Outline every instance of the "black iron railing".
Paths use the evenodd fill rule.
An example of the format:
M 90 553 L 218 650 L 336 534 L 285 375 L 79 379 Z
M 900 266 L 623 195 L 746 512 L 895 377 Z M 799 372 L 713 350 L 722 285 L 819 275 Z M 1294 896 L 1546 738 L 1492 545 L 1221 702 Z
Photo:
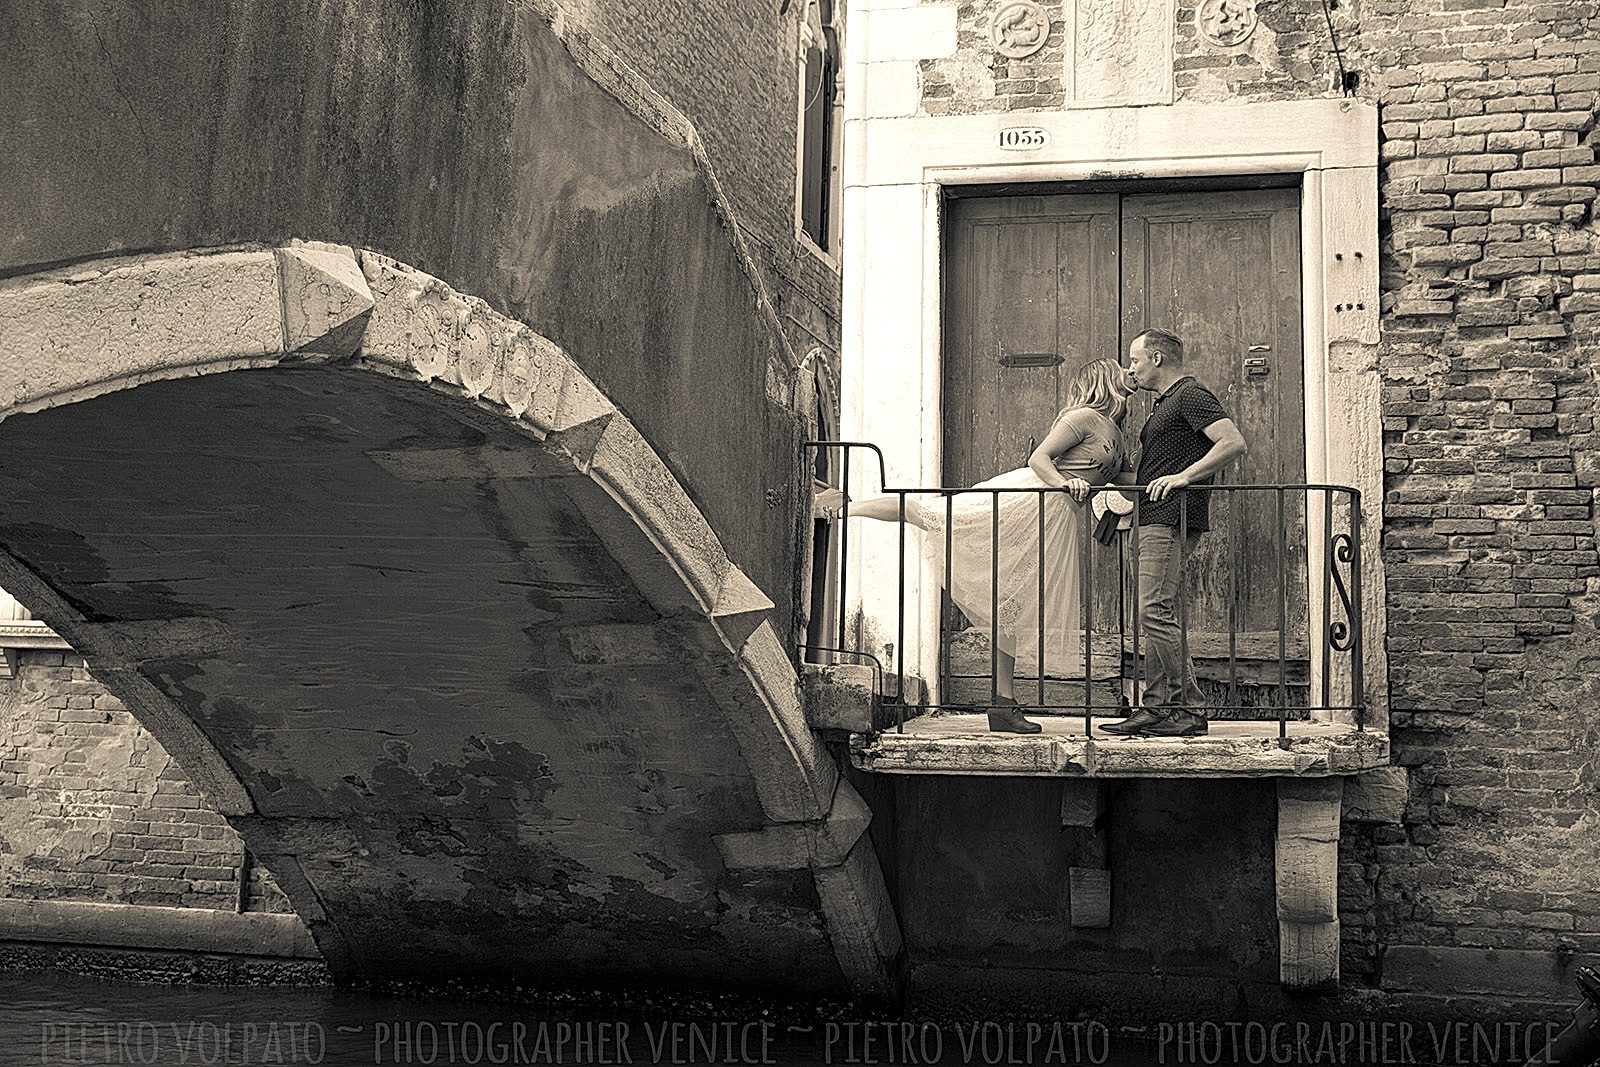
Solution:
M 837 576 L 838 630 L 836 651 L 866 654 L 851 634 L 850 593 L 853 586 L 849 553 L 852 451 L 869 451 L 877 458 L 882 498 L 894 504 L 876 514 L 897 528 L 893 668 L 882 667 L 881 698 L 895 707 L 896 728 L 923 710 L 977 711 L 996 706 L 1000 653 L 1000 541 L 1002 498 L 1023 496 L 1035 499 L 1038 584 L 1035 603 L 1033 700 L 1025 703 L 1027 712 L 1082 713 L 1085 734 L 1091 732 L 1096 714 L 1125 713 L 1131 696 L 1136 703 L 1144 672 L 1141 629 L 1129 607 L 1140 602 L 1139 560 L 1143 512 L 1150 505 L 1143 485 L 1094 486 L 1082 503 L 1057 488 L 895 488 L 886 486 L 886 467 L 881 449 L 868 442 L 812 441 L 807 449 L 838 449 L 842 455 L 840 487 L 845 495 L 840 524 L 840 560 Z M 1365 715 L 1361 605 L 1361 493 L 1350 487 L 1332 484 L 1193 485 L 1178 495 L 1177 537 L 1188 542 L 1191 493 L 1205 493 L 1226 512 L 1217 526 L 1233 530 L 1233 555 L 1221 563 L 1223 589 L 1209 589 L 1213 605 L 1220 596 L 1223 610 L 1222 634 L 1207 630 L 1210 659 L 1216 659 L 1218 638 L 1226 639 L 1226 690 L 1193 710 L 1231 718 L 1256 716 L 1270 707 L 1285 740 L 1290 719 L 1344 715 L 1362 729 Z M 988 497 L 989 504 L 989 700 L 961 700 L 962 686 L 985 676 L 960 673 L 954 660 L 961 615 L 951 597 L 957 500 Z M 1047 677 L 1045 528 L 1047 503 L 1064 501 L 1078 511 L 1081 678 Z M 937 705 L 908 705 L 906 697 L 909 538 L 922 538 L 920 557 L 930 558 L 929 537 L 943 541 L 943 603 L 939 632 Z M 1113 637 L 1109 627 L 1096 631 L 1097 576 L 1108 552 L 1116 556 L 1116 621 L 1111 674 L 1095 676 L 1096 644 Z M 1106 546 L 1096 538 L 1091 500 L 1115 492 L 1132 503 L 1123 525 Z M 1193 568 L 1187 568 L 1176 602 L 1181 659 L 1190 662 Z M 1247 535 L 1243 513 L 1252 508 L 1255 530 L 1266 524 L 1271 533 Z M 915 529 L 914 512 L 942 530 Z M 1008 633 L 1022 659 L 1024 635 Z M 1117 695 L 1107 698 L 1103 683 L 1114 682 Z M 1254 702 L 1241 699 L 1246 687 L 1258 695 Z M 1242 664 L 1251 665 L 1251 678 L 1241 679 Z

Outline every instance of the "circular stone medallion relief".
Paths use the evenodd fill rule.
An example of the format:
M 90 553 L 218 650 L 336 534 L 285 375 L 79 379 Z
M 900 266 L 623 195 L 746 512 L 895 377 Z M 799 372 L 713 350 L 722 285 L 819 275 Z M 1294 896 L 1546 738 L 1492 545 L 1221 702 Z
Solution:
M 996 51 L 1003 56 L 1020 59 L 1028 57 L 1041 49 L 1049 36 L 1050 24 L 1048 15 L 1040 5 L 1032 0 L 1014 0 L 1000 6 L 991 24 L 991 35 Z
M 1259 22 L 1256 0 L 1201 0 L 1197 13 L 1197 18 L 1202 34 L 1212 43 L 1226 47 L 1236 46 L 1245 42 L 1253 33 Z

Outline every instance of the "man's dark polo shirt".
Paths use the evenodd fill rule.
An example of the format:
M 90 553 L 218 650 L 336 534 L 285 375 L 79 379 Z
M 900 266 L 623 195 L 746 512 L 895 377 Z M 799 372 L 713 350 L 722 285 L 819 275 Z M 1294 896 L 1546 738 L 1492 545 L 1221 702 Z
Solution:
M 1156 399 L 1140 433 L 1141 453 L 1136 476 L 1139 484 L 1146 485 L 1158 478 L 1180 473 L 1209 452 L 1214 443 L 1203 432 L 1206 427 L 1228 416 L 1213 393 L 1193 378 L 1185 375 Z M 1180 497 L 1187 497 L 1187 530 L 1203 531 L 1208 529 L 1209 491 L 1191 492 L 1186 490 L 1157 503 L 1141 500 L 1140 525 L 1180 526 Z M 1214 476 L 1206 476 L 1194 484 L 1211 484 Z

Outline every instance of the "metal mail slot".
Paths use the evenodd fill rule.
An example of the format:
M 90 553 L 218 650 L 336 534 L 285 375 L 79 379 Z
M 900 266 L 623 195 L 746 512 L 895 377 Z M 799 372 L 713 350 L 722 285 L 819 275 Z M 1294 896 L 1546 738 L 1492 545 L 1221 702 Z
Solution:
M 1064 361 L 1062 355 L 1055 353 L 1014 353 L 1000 356 L 998 361 L 1001 366 L 1008 367 L 1042 367 L 1059 365 Z

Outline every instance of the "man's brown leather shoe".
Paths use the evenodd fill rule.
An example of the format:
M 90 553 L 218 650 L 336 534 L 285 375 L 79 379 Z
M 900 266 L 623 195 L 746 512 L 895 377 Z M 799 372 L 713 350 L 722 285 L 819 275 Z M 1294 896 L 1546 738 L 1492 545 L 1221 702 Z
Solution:
M 1163 737 L 1182 737 L 1206 735 L 1208 731 L 1208 718 L 1184 710 L 1174 709 L 1162 722 L 1143 730 L 1144 736 Z
M 1101 725 L 1100 729 L 1105 732 L 1120 735 L 1135 735 L 1146 731 L 1154 725 L 1165 721 L 1165 716 L 1147 707 L 1142 707 L 1128 718 L 1120 721 Z

